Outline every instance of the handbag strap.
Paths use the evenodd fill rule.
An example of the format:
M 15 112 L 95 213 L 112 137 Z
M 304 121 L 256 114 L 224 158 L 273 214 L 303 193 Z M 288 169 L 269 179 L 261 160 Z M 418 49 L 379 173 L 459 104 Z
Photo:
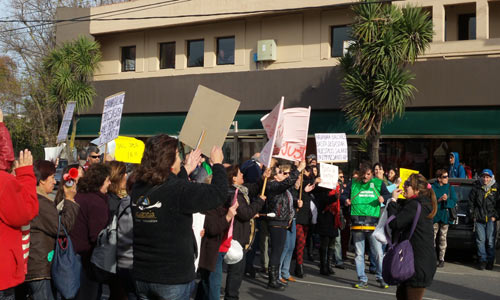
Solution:
M 420 201 L 419 203 L 417 199 L 417 210 L 414 218 L 413 221 L 410 233 L 408 240 L 411 239 L 412 236 L 416 228 L 421 212 L 421 206 Z M 385 232 L 389 248 L 392 248 L 393 246 L 392 240 L 388 233 L 389 231 L 389 223 L 395 219 L 397 218 L 394 214 L 387 219 L 385 226 Z
M 232 238 L 233 236 L 233 230 L 234 220 L 234 216 L 231 221 L 230 227 L 228 231 L 228 238 Z M 237 200 L 237 197 L 239 189 L 237 188 L 236 187 L 235 193 L 233 199 L 231 203 L 231 206 L 234 205 Z

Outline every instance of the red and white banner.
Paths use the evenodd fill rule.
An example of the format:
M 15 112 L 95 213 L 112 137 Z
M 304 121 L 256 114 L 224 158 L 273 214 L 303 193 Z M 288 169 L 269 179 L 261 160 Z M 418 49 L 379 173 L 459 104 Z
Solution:
M 284 97 L 282 97 L 280 101 L 270 113 L 261 118 L 261 121 L 265 130 L 269 140 L 264 147 L 261 152 L 260 156 L 259 161 L 263 164 L 268 168 L 270 167 L 271 161 L 275 147 L 277 147 L 277 137 L 282 135 L 283 128 L 282 123 L 282 115 L 284 103 Z M 281 146 L 281 138 L 280 140 L 279 146 Z
M 311 108 L 292 108 L 283 110 L 282 125 L 283 130 L 278 130 L 275 146 L 279 148 L 279 150 L 274 152 L 275 153 L 275 157 L 293 161 L 300 161 L 305 160 L 305 156 L 307 144 L 307 139 Z

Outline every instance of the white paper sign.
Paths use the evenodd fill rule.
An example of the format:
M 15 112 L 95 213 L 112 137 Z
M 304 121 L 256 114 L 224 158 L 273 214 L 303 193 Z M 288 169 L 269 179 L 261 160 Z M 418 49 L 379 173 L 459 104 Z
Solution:
M 76 107 L 76 102 L 72 101 L 67 103 L 66 110 L 64 114 L 63 118 L 57 138 L 57 143 L 60 143 L 66 141 L 69 129 L 73 115 L 75 107 Z
M 192 226 L 195 237 L 196 240 L 198 253 L 195 262 L 195 272 L 198 268 L 200 256 L 201 242 L 202 237 L 201 236 L 201 232 L 204 228 L 205 215 L 200 213 L 196 213 L 194 214 L 193 215 L 193 222 Z
M 319 164 L 320 168 L 320 175 L 321 181 L 318 185 L 325 188 L 330 189 L 335 189 L 337 185 L 338 181 L 339 170 L 338 166 L 322 163 Z
M 56 147 L 46 147 L 44 148 L 45 154 L 45 160 L 49 160 L 50 161 L 55 162 L 56 160 L 59 156 L 66 145 L 65 143 L 62 144 Z
M 348 162 L 348 149 L 346 135 L 345 133 L 331 134 L 322 134 L 320 133 L 315 135 L 317 150 L 317 162 Z
M 271 160 L 275 147 L 281 147 L 276 145 L 277 140 L 277 136 L 282 136 L 282 129 L 283 131 L 282 122 L 282 116 L 284 101 L 284 97 L 282 97 L 280 101 L 270 113 L 261 118 L 261 121 L 265 130 L 269 140 L 264 147 L 261 152 L 259 159 L 260 162 L 269 168 L 271 164 Z M 281 138 L 279 142 L 281 144 Z
M 99 144 L 97 145 L 102 145 L 107 143 L 113 140 L 119 136 L 120 126 L 125 96 L 125 91 L 106 98 L 104 102 L 104 107 L 101 122 Z

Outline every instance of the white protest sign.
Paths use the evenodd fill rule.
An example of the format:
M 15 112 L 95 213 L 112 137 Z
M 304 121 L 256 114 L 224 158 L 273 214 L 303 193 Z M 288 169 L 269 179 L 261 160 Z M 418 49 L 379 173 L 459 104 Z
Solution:
M 305 160 L 305 156 L 307 144 L 307 140 L 310 116 L 311 108 L 292 108 L 283 110 L 282 125 L 283 130 L 278 130 L 278 134 L 276 140 L 276 147 L 279 147 L 279 151 L 275 157 L 293 161 L 300 161 Z
M 316 133 L 315 137 L 317 149 L 317 162 L 348 162 L 348 148 L 346 134 L 344 133 L 330 134 L 326 134 Z
M 45 160 L 55 162 L 56 160 L 59 156 L 66 145 L 65 143 L 62 144 L 56 147 L 46 147 L 44 148 L 45 154 Z
M 76 107 L 76 102 L 72 101 L 70 101 L 69 103 L 68 101 L 66 108 L 60 128 L 57 138 L 57 143 L 60 143 L 66 141 L 69 129 L 73 115 L 75 107 Z
M 319 165 L 321 182 L 317 185 L 328 189 L 335 189 L 337 185 L 338 181 L 339 170 L 338 166 L 328 164 L 324 163 L 320 163 Z
M 201 232 L 204 228 L 205 215 L 200 213 L 196 213 L 192 215 L 193 219 L 192 227 L 197 245 L 197 251 L 198 249 L 197 257 L 195 261 L 195 270 L 199 269 L 198 268 L 200 256 L 201 242 L 202 237 L 201 236 Z
M 107 97 L 104 102 L 104 107 L 101 122 L 99 142 L 98 145 L 102 145 L 107 143 L 113 140 L 119 136 L 120 126 L 125 96 L 125 92 L 121 92 L 114 95 Z
M 261 151 L 261 154 L 258 160 L 267 167 L 269 168 L 271 163 L 271 159 L 276 145 L 276 139 L 278 135 L 282 135 L 282 129 L 283 131 L 282 122 L 282 116 L 284 101 L 284 97 L 282 97 L 280 101 L 270 113 L 261 118 L 261 121 L 265 130 L 269 140 Z

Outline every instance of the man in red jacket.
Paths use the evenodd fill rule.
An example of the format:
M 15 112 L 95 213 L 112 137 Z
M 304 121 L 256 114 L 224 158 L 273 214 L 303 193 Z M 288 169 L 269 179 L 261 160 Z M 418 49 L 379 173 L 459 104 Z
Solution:
M 21 227 L 28 224 L 38 213 L 38 201 L 36 191 L 36 181 L 32 164 L 33 160 L 30 150 L 20 151 L 19 160 L 14 164 L 16 177 L 8 173 L 14 160 L 14 154 L 10 135 L 3 122 L 3 115 L 0 109 L 0 238 L 0 261 L 2 265 L 0 269 L 0 300 L 12 300 L 15 298 L 14 291 L 14 287 L 23 282 L 25 278 L 25 260 L 22 242 L 22 231 Z

